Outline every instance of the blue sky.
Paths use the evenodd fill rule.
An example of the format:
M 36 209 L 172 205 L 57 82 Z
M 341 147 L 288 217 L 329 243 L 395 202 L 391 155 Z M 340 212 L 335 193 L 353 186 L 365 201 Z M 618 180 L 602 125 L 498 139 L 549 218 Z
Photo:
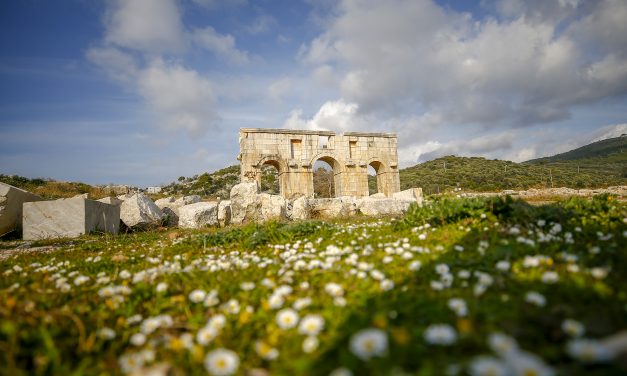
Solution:
M 87 0 L 26 0 L 0 2 L 0 173 L 86 182 L 95 184 L 126 183 L 145 187 L 236 164 L 238 128 L 251 127 L 379 131 L 391 131 L 399 133 L 399 159 L 403 167 L 446 154 L 475 155 L 519 161 L 557 153 L 600 139 L 627 133 L 627 1 L 615 0 L 377 1 L 128 0 L 91 1 Z

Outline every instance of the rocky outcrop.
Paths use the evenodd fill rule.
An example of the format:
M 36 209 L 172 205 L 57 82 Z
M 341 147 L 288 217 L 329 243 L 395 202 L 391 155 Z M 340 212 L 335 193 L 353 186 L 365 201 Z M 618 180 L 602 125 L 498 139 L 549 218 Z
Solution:
M 131 229 L 138 229 L 161 225 L 161 222 L 163 218 L 163 213 L 159 207 L 148 197 L 141 193 L 137 193 L 126 197 L 120 207 L 120 218 L 127 227 Z
M 119 232 L 120 216 L 120 207 L 79 197 L 49 201 L 28 202 L 23 204 L 23 239 L 28 240 L 34 240 L 67 237 L 75 237 L 92 232 L 102 232 L 115 233 Z
M 22 213 L 23 203 L 27 202 L 40 201 L 42 198 L 29 192 L 4 183 L 0 183 L 0 237 L 15 230 L 20 231 L 22 227 Z
M 218 226 L 218 203 L 214 202 L 199 202 L 180 207 L 179 212 L 179 227 L 184 228 L 200 228 L 210 226 Z

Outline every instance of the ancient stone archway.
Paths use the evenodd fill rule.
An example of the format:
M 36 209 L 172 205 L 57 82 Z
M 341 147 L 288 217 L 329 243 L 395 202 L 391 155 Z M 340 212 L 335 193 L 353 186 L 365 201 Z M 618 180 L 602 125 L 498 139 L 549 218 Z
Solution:
M 342 134 L 326 131 L 304 131 L 298 130 L 242 128 L 240 132 L 240 153 L 238 158 L 241 162 L 241 181 L 253 181 L 260 182 L 261 168 L 264 164 L 271 164 L 278 169 L 281 195 L 287 198 L 303 195 L 313 198 L 313 164 L 318 160 L 330 161 L 334 171 L 336 196 L 354 196 L 359 197 L 368 196 L 368 165 L 376 164 L 379 191 L 390 197 L 401 189 L 398 172 L 397 139 L 396 134 L 378 133 L 346 132 Z

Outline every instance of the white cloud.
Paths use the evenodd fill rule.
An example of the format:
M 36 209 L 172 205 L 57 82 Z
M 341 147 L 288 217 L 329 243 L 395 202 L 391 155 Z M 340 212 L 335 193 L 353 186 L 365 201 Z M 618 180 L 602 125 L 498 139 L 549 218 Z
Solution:
M 623 15 L 627 10 L 627 2 L 608 0 L 584 5 L 574 1 L 504 1 L 499 4 L 510 18 L 476 20 L 469 14 L 458 13 L 441 7 L 431 1 L 346 1 L 342 2 L 328 20 L 328 27 L 315 39 L 300 50 L 299 57 L 304 63 L 311 65 L 315 77 L 320 66 L 333 67 L 334 73 L 342 78 L 339 87 L 342 99 L 359 105 L 359 111 L 398 115 L 399 109 L 409 114 L 419 107 L 428 112 L 444 114 L 446 122 L 500 126 L 525 126 L 567 119 L 574 107 L 627 93 L 627 60 L 623 59 L 627 46 L 627 32 Z M 585 39 L 603 46 L 596 57 L 587 55 Z
M 281 101 L 283 97 L 289 93 L 292 87 L 292 80 L 288 77 L 283 77 L 269 85 L 267 92 L 269 97 L 274 101 Z
M 255 18 L 248 26 L 244 29 L 251 34 L 259 34 L 267 32 L 277 23 L 276 19 L 270 15 L 266 14 L 261 14 Z
M 105 41 L 118 46 L 151 53 L 180 52 L 186 48 L 186 39 L 178 6 L 174 0 L 114 0 L 105 17 L 106 32 Z
M 204 134 L 207 130 L 215 127 L 219 119 L 214 110 L 215 98 L 211 83 L 193 70 L 189 70 L 177 64 L 167 64 L 160 60 L 156 60 L 139 74 L 138 81 L 138 90 L 154 113 L 156 118 L 161 126 L 169 130 L 184 130 L 192 136 L 198 136 Z
M 219 33 L 211 26 L 208 26 L 202 29 L 197 29 L 193 31 L 192 38 L 196 44 L 210 51 L 221 58 L 237 64 L 244 64 L 249 62 L 248 54 L 244 51 L 237 49 L 234 37 L 229 34 L 223 35 Z
M 336 101 L 329 101 L 323 104 L 316 114 L 310 120 L 302 119 L 302 110 L 293 110 L 283 126 L 285 128 L 317 130 L 331 130 L 339 132 L 352 130 L 363 129 L 364 120 L 357 116 L 358 106 L 353 103 L 347 103 L 342 100 Z
M 112 79 L 125 83 L 132 81 L 136 77 L 138 69 L 136 60 L 129 54 L 125 53 L 114 47 L 95 47 L 89 49 L 86 54 L 87 58 L 93 63 L 105 70 Z
M 627 134 L 627 122 L 622 124 L 608 125 L 596 130 L 592 136 L 592 139 L 588 142 L 594 142 L 617 137 Z

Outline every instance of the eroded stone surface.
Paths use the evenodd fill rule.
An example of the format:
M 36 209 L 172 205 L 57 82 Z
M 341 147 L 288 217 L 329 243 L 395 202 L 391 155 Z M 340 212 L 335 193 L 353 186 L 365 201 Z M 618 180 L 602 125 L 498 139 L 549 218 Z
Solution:
M 218 226 L 218 203 L 214 202 L 199 202 L 197 203 L 191 204 L 180 207 L 179 212 L 179 227 L 184 228 L 200 228 L 210 226 Z
M 40 201 L 42 198 L 29 192 L 4 183 L 0 183 L 0 237 L 15 230 L 20 231 L 22 227 L 22 221 L 23 203 L 27 202 Z
M 23 239 L 28 240 L 34 240 L 67 237 L 75 237 L 92 232 L 104 232 L 115 233 L 119 232 L 120 216 L 120 207 L 96 201 L 85 199 L 81 197 L 48 201 L 28 202 L 23 204 Z
M 422 204 L 424 199 L 423 195 L 422 188 L 412 188 L 410 189 L 405 190 L 393 194 L 393 198 L 400 200 L 410 201 L 414 201 L 418 203 L 418 204 Z
M 411 204 L 416 201 L 410 200 L 402 200 L 391 198 L 372 198 L 366 197 L 359 200 L 358 209 L 359 213 L 368 216 L 401 215 L 405 213 Z
M 232 214 L 231 209 L 231 201 L 229 200 L 223 200 L 225 201 L 220 201 L 218 204 L 218 221 L 220 226 L 223 227 L 229 225 L 231 222 L 231 218 Z
M 134 229 L 160 225 L 163 217 L 163 213 L 155 203 L 147 196 L 141 193 L 137 193 L 126 197 L 120 207 L 120 218 L 127 227 Z
M 312 218 L 338 218 L 351 216 L 357 214 L 357 206 L 358 200 L 357 198 L 348 196 L 349 197 L 329 198 L 309 199 L 308 202 L 310 209 L 310 214 Z

